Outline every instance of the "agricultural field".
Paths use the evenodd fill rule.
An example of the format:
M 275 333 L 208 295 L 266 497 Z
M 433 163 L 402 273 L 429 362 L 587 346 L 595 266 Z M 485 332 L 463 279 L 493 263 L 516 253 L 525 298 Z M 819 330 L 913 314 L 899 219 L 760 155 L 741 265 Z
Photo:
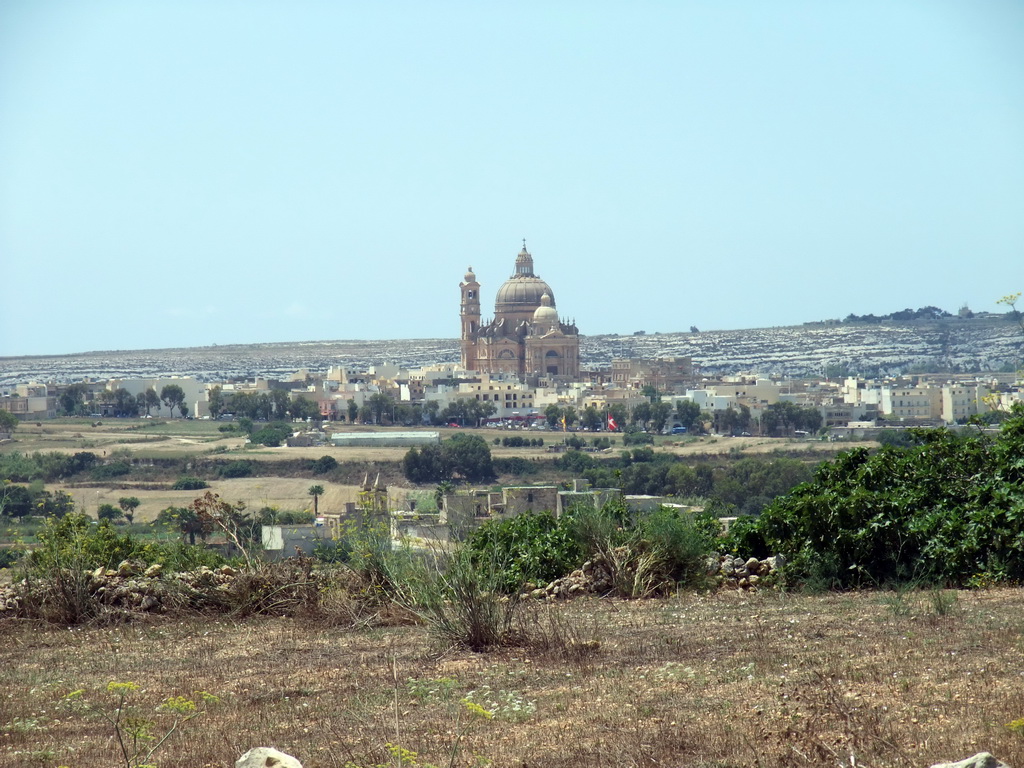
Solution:
M 1024 765 L 1021 684 L 1024 661 L 1024 605 L 1019 589 L 874 591 L 810 595 L 782 591 L 691 593 L 651 600 L 582 599 L 558 603 L 527 603 L 520 608 L 521 645 L 482 653 L 446 647 L 435 640 L 428 628 L 393 614 L 383 625 L 354 625 L 344 605 L 303 618 L 156 618 L 125 626 L 58 628 L 6 621 L 0 659 L 0 749 L 9 765 L 94 767 L 122 764 L 112 728 L 99 713 L 115 714 L 118 691 L 126 692 L 123 712 L 152 720 L 152 735 L 161 737 L 174 718 L 159 703 L 178 696 L 197 702 L 203 716 L 181 725 L 151 758 L 158 766 L 227 766 L 252 746 L 270 745 L 298 757 L 306 768 L 393 766 L 693 766 L 697 768 L 828 766 L 918 768 L 988 750 L 1011 766 Z M 109 683 L 136 683 L 139 689 L 107 689 Z
M 142 465 L 174 459 L 183 463 L 205 459 L 240 460 L 268 463 L 329 456 L 342 463 L 365 468 L 363 474 L 384 468 L 385 478 L 399 504 L 410 490 L 395 470 L 408 449 L 399 447 L 285 447 L 250 446 L 238 432 L 219 432 L 224 423 L 198 420 L 107 419 L 103 420 L 58 420 L 20 425 L 12 441 L 0 447 L 0 453 L 20 452 L 24 454 L 55 451 L 67 454 L 90 452 L 104 459 L 119 455 Z M 872 443 L 834 443 L 826 441 L 749 437 L 730 438 L 657 436 L 655 450 L 697 460 L 718 457 L 733 459 L 748 455 L 757 456 L 780 452 L 809 461 L 829 459 L 838 451 Z M 168 506 L 185 506 L 197 495 L 195 491 L 171 491 L 172 477 L 159 482 L 138 479 L 60 482 L 48 483 L 48 489 L 69 493 L 79 509 L 93 513 L 102 504 L 116 504 L 119 498 L 130 494 L 141 501 L 136 520 L 147 523 Z M 287 510 L 309 509 L 309 477 L 274 476 L 210 479 L 210 489 L 227 500 L 244 501 L 249 509 L 269 506 Z M 492 444 L 494 439 L 522 433 L 490 429 L 441 429 L 442 438 L 456 433 L 477 434 L 487 442 L 495 458 L 522 458 L 539 463 L 540 474 L 521 482 L 551 482 L 548 462 L 554 457 L 547 449 L 567 436 L 561 432 L 541 431 L 529 435 L 544 439 L 544 447 L 515 448 Z M 324 510 L 337 510 L 356 499 L 362 474 L 343 483 L 324 478 L 315 479 L 326 489 L 320 502 Z M 606 453 L 616 455 L 622 450 L 621 435 L 610 435 L 616 443 Z M 589 440 L 589 433 L 572 433 Z M 336 431 L 351 429 L 340 425 Z

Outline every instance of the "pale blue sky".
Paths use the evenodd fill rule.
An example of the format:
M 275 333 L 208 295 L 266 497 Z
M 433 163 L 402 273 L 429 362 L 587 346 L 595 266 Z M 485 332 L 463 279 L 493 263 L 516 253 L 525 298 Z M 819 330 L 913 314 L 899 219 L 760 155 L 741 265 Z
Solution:
M 803 2 L 288 2 L 4 0 L 0 16 L 0 356 L 317 339 L 456 337 L 459 282 L 472 264 L 489 306 L 525 236 L 539 274 L 553 286 L 561 313 L 587 333 L 762 327 L 929 305 L 995 311 L 998 296 L 1024 288 L 1024 4 L 1015 0 Z

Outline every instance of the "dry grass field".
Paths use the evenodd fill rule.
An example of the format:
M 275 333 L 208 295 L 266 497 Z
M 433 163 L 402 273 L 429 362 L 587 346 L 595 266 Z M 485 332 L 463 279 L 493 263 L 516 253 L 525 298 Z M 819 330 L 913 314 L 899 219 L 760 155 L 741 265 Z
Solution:
M 711 593 L 645 601 L 589 599 L 523 607 L 533 640 L 527 646 L 483 653 L 437 647 L 424 626 L 407 623 L 353 629 L 341 613 L 307 618 L 159 619 L 118 627 L 55 628 L 9 622 L 0 628 L 0 752 L 3 765 L 103 768 L 120 764 L 112 728 L 97 715 L 70 708 L 64 697 L 77 689 L 98 708 L 114 705 L 105 688 L 110 681 L 138 683 L 127 703 L 155 721 L 158 735 L 170 716 L 152 713 L 162 700 L 204 691 L 219 697 L 201 717 L 185 724 L 154 755 L 158 766 L 228 767 L 251 746 L 272 745 L 299 758 L 307 768 L 391 766 L 688 766 L 694 768 L 827 766 L 917 768 L 987 750 L 1013 766 L 1024 766 L 1024 732 L 1006 726 L 1024 715 L 1024 593 L 1014 588 L 971 592 L 860 592 L 824 595 Z M 488 719 L 463 704 L 468 697 L 489 711 Z M 387 745 L 410 751 L 399 760 Z

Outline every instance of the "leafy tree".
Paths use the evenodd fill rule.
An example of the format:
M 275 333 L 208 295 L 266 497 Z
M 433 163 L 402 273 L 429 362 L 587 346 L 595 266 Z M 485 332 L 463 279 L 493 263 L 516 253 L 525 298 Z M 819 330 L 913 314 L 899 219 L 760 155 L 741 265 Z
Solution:
M 97 514 L 99 520 L 115 521 L 120 519 L 125 515 L 120 508 L 110 504 L 102 504 L 98 507 Z
M 118 388 L 114 393 L 114 398 L 113 402 L 114 408 L 114 415 L 118 417 L 134 417 L 138 415 L 140 407 L 137 398 L 123 388 Z
M 595 406 L 587 406 L 581 415 L 581 423 L 583 427 L 590 431 L 596 431 L 602 427 L 603 423 L 603 418 Z
M 228 463 L 219 469 L 219 473 L 222 478 L 236 478 L 249 477 L 255 474 L 254 462 L 247 460 L 236 460 Z
M 89 391 L 87 386 L 83 383 L 77 383 L 69 386 L 62 392 L 58 399 L 60 409 L 64 415 L 70 416 L 77 415 L 82 415 L 85 411 L 84 406 L 86 397 Z
M 284 423 L 272 423 L 258 430 L 251 434 L 250 439 L 252 443 L 264 445 L 270 447 L 278 447 L 292 435 L 292 428 L 290 424 Z
M 135 511 L 141 504 L 140 500 L 136 497 L 121 497 L 118 501 L 118 505 L 123 512 L 125 517 L 129 523 L 133 523 Z
M 320 496 L 324 494 L 324 487 L 320 485 L 313 485 L 308 489 L 308 493 L 313 499 L 313 512 L 314 516 L 318 516 L 318 500 Z
M 410 448 L 403 458 L 402 464 L 403 474 L 410 482 L 419 483 L 442 483 L 449 482 L 452 477 L 452 469 L 441 445 L 426 445 L 419 448 Z
M 647 424 L 650 420 L 652 415 L 650 403 L 642 402 L 634 406 L 632 412 L 632 422 L 640 426 L 641 429 L 646 429 Z
M 698 404 L 689 400 L 678 400 L 676 403 L 676 417 L 680 424 L 690 433 L 700 431 L 697 427 L 700 423 L 701 415 L 701 410 Z
M 501 579 L 500 587 L 506 592 L 519 592 L 527 582 L 546 583 L 569 573 L 583 563 L 584 552 L 580 542 L 567 525 L 561 525 L 552 514 L 545 512 L 527 512 L 509 519 L 488 521 L 470 535 L 465 546 L 477 563 L 489 565 L 497 563 Z
M 576 409 L 572 406 L 566 406 L 563 410 L 562 416 L 564 424 L 568 427 L 572 426 L 576 423 L 578 416 Z
M 661 432 L 664 428 L 668 419 L 672 412 L 672 407 L 670 403 L 663 401 L 659 399 L 651 404 L 650 409 L 651 429 L 656 432 Z
M 225 404 L 225 398 L 221 385 L 215 385 L 208 390 L 207 394 L 208 406 L 208 410 L 212 419 L 217 419 L 224 410 Z M 149 412 L 147 405 L 147 416 Z
M 0 432 L 14 432 L 19 423 L 19 419 L 8 411 L 0 409 Z
M 338 463 L 336 459 L 329 455 L 324 455 L 313 462 L 312 469 L 315 474 L 324 474 L 331 471 L 337 467 Z
M 423 415 L 432 426 L 441 423 L 438 417 L 440 409 L 440 403 L 435 400 L 428 400 L 423 405 Z
M 290 403 L 288 411 L 293 419 L 310 420 L 319 421 L 321 417 L 319 406 L 314 402 L 301 395 Z
M 411 448 L 403 459 L 403 473 L 411 482 L 422 483 L 439 483 L 450 481 L 457 475 L 467 482 L 473 483 L 493 479 L 495 475 L 490 449 L 486 442 L 480 436 L 464 434 L 456 434 L 439 445 L 429 445 L 418 448 Z
M 348 424 L 355 424 L 359 411 L 359 407 L 354 399 L 347 399 L 346 411 Z
M 560 426 L 562 415 L 562 409 L 556 404 L 550 404 L 545 408 L 544 413 L 545 418 L 550 429 L 555 429 Z
M 652 434 L 636 431 L 626 432 L 623 436 L 623 446 L 638 445 L 646 445 L 653 444 L 654 438 Z
M 7 517 L 21 519 L 31 514 L 34 508 L 33 497 L 28 488 L 22 485 L 12 484 L 5 480 L 0 491 L 0 514 Z
M 204 541 L 214 530 L 212 520 L 208 518 L 201 518 L 197 512 L 189 507 L 168 507 L 160 512 L 157 519 L 158 523 L 174 527 L 187 537 L 190 545 L 195 546 L 197 536 Z
M 34 503 L 37 511 L 44 516 L 55 518 L 61 518 L 73 512 L 75 508 L 74 502 L 71 496 L 67 493 L 63 491 L 50 492 L 48 491 L 42 491 L 34 498 Z
M 267 418 L 283 419 L 287 417 L 290 411 L 291 404 L 288 390 L 275 388 L 270 391 L 268 395 L 270 402 L 270 414 Z
M 394 401 L 389 395 L 382 393 L 374 393 L 369 399 L 368 403 L 371 410 L 374 423 L 379 424 L 384 423 L 385 416 L 389 416 L 394 405 Z
M 185 395 L 183 389 L 178 385 L 174 384 L 164 385 L 161 391 L 160 397 L 163 403 L 169 408 L 172 418 L 176 407 L 182 417 L 185 415 Z
M 472 483 L 494 479 L 494 473 L 490 448 L 482 438 L 476 435 L 462 434 L 456 434 L 444 442 L 445 454 L 454 474 L 462 477 L 468 482 Z

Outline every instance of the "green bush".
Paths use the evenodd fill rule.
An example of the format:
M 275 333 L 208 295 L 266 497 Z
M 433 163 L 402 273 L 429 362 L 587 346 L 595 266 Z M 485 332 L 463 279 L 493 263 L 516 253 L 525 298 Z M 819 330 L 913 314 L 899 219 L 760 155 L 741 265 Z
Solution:
M 239 460 L 225 464 L 219 468 L 219 473 L 222 478 L 241 478 L 250 477 L 255 475 L 255 469 L 254 462 L 246 460 Z
M 987 573 L 994 581 L 1024 581 L 1024 460 L 1024 406 L 1016 405 L 995 439 L 975 431 L 958 434 L 942 429 L 913 431 L 918 445 L 907 448 L 886 446 L 874 454 L 860 448 L 846 453 L 819 468 L 813 479 L 770 504 L 755 522 L 740 530 L 745 540 L 761 553 L 786 555 L 791 576 L 801 578 L 826 576 L 842 587 L 894 583 L 915 579 L 942 584 L 968 585 L 978 574 Z M 829 573 L 822 574 L 822 564 L 827 564 Z
M 209 484 L 205 481 L 199 478 L 191 476 L 183 476 L 174 482 L 172 486 L 172 490 L 198 490 L 208 488 Z
M 536 474 L 538 471 L 536 464 L 522 457 L 511 457 L 507 458 L 493 459 L 493 465 L 495 472 L 501 475 L 510 475 L 521 477 Z
M 250 434 L 250 441 L 254 444 L 258 444 L 270 447 L 275 447 L 279 446 L 291 436 L 293 431 L 291 425 L 283 423 L 272 423 Z
M 544 512 L 528 512 L 509 519 L 488 521 L 470 535 L 465 546 L 477 563 L 499 562 L 505 564 L 499 582 L 500 589 L 508 594 L 518 592 L 527 582 L 546 583 L 567 574 L 582 563 L 584 551 L 569 529 L 559 523 L 551 514 Z
M 654 444 L 654 437 L 650 433 L 636 431 L 638 432 L 627 432 L 623 434 L 623 446 L 644 445 Z
M 105 480 L 128 475 L 131 471 L 131 466 L 126 460 L 115 460 L 107 463 L 94 466 L 90 471 L 91 477 L 95 480 Z
M 333 457 L 329 455 L 324 455 L 313 462 L 312 470 L 316 474 L 324 474 L 333 470 L 338 467 L 338 461 Z
M 2 547 L 0 550 L 0 569 L 11 567 L 20 561 L 24 554 L 23 551 L 6 547 Z

